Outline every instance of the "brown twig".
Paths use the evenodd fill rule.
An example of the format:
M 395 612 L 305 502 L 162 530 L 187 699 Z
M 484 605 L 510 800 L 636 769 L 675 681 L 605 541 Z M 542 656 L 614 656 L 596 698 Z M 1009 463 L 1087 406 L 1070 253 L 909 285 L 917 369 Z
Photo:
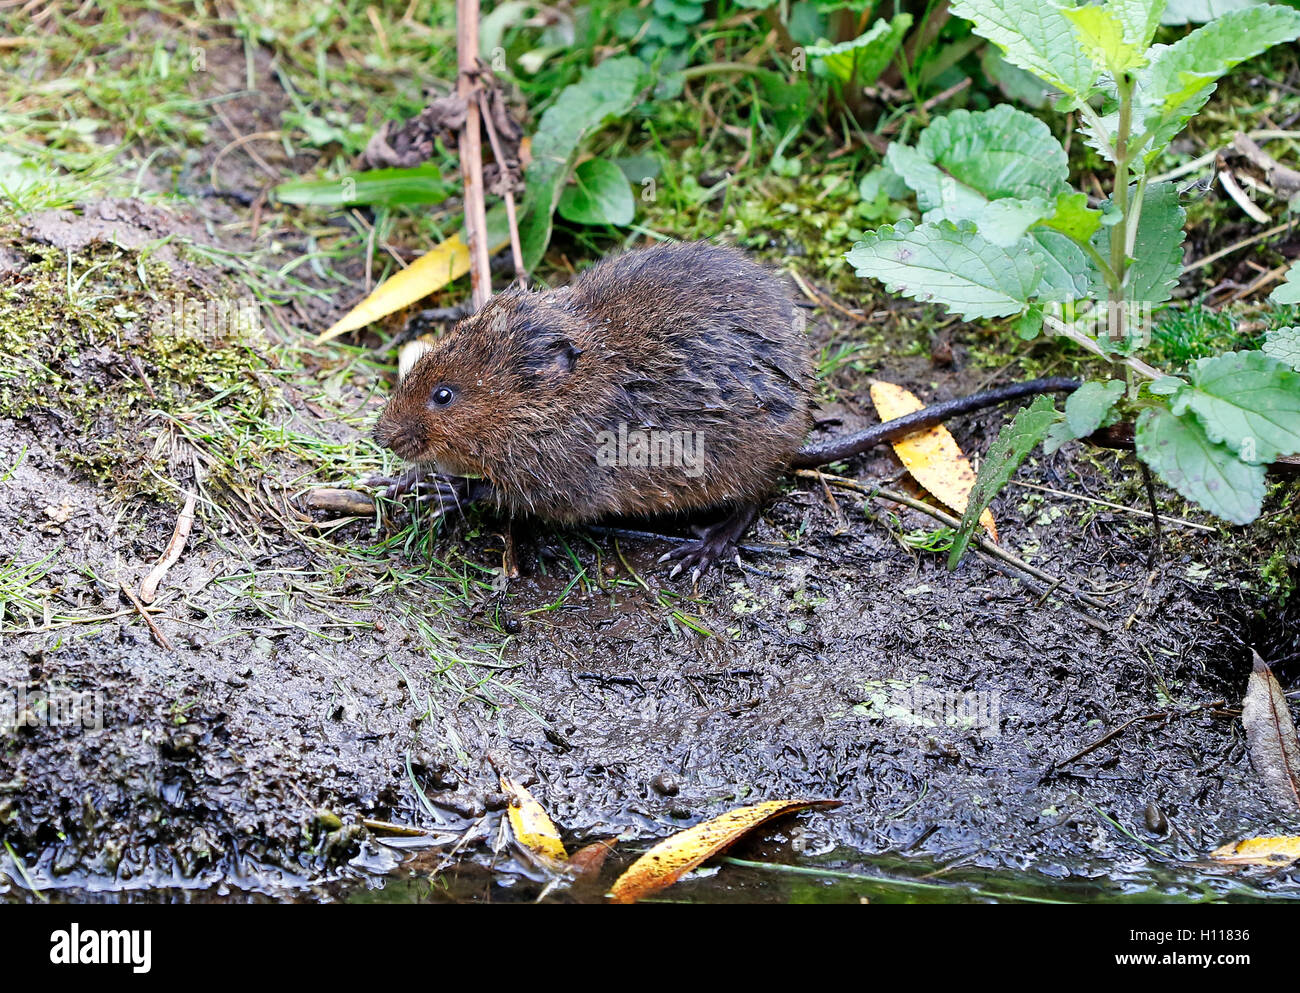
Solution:
M 139 597 L 144 604 L 151 604 L 156 597 L 157 589 L 167 572 L 180 559 L 195 519 L 196 497 L 193 492 L 187 492 L 186 501 L 177 520 L 173 534 L 162 556 L 143 581 L 140 588 Z
M 478 97 L 479 106 L 492 150 L 502 177 L 502 183 L 505 187 L 503 197 L 506 208 L 511 248 L 516 280 L 520 287 L 527 287 L 527 273 L 524 265 L 518 227 L 514 195 L 509 185 L 509 179 L 506 168 L 506 162 L 493 119 L 488 105 L 486 93 L 480 90 Z
M 482 308 L 492 296 L 483 171 L 479 103 L 474 97 L 478 88 L 479 0 L 457 0 L 458 96 L 466 102 L 466 118 L 460 134 L 459 149 L 463 184 L 464 220 L 470 254 L 472 302 L 476 311 Z
M 145 606 L 130 588 L 126 582 L 122 581 L 119 584 L 122 591 L 129 600 L 149 628 L 158 644 L 169 652 L 174 651 L 174 647 L 149 615 Z
M 1151 720 L 1168 720 L 1173 718 L 1190 716 L 1201 711 L 1221 708 L 1226 704 L 1222 698 L 1203 704 L 1198 704 L 1185 711 L 1164 711 L 1145 714 L 1134 717 L 1108 732 L 1071 756 L 1059 762 L 1054 761 L 1042 779 L 1045 780 L 1062 767 L 1076 761 L 1117 737 L 1135 723 Z

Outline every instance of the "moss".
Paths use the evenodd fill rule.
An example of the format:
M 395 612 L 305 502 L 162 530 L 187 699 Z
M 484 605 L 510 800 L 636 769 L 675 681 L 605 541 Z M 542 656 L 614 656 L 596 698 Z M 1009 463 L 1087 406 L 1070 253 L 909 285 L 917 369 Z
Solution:
M 13 276 L 0 295 L 0 348 L 11 360 L 0 374 L 0 417 L 36 419 L 54 452 L 99 482 L 112 484 L 119 496 L 164 492 L 148 468 L 165 473 L 166 447 L 154 444 L 168 421 L 193 422 L 207 418 L 262 419 L 271 405 L 270 394 L 257 373 L 269 369 L 257 327 L 256 312 L 186 281 L 155 260 L 109 245 L 95 245 L 72 255 L 47 246 L 26 246 L 28 264 Z

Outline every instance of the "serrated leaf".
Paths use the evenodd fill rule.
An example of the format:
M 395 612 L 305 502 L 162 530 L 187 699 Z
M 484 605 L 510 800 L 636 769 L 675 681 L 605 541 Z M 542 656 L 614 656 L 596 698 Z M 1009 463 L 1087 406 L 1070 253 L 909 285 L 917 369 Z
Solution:
M 602 159 L 591 159 L 578 166 L 574 173 L 574 185 L 565 187 L 557 206 L 560 215 L 571 222 L 589 225 L 608 225 L 623 226 L 632 222 L 635 214 L 635 203 L 627 178 L 616 164 Z
M 1194 417 L 1179 417 L 1165 408 L 1147 408 L 1138 418 L 1136 430 L 1137 455 L 1167 484 L 1184 497 L 1223 519 L 1243 526 L 1258 517 L 1265 492 L 1263 467 L 1245 464 L 1225 446 L 1212 442 Z
M 996 84 L 1006 98 L 1036 109 L 1042 109 L 1048 105 L 1050 96 L 1057 92 L 1048 84 L 1032 73 L 1005 60 L 996 46 L 986 44 L 981 60 L 981 68 L 985 76 Z
M 1300 304 L 1300 261 L 1296 261 L 1287 272 L 1282 283 L 1272 291 L 1269 299 L 1276 304 Z
M 904 12 L 889 20 L 879 19 L 864 34 L 853 40 L 834 45 L 810 45 L 805 48 L 806 55 L 819 59 L 836 79 L 845 84 L 852 83 L 857 86 L 871 86 L 888 66 L 913 21 L 911 14 Z
M 880 279 L 890 291 L 921 301 L 942 304 L 967 319 L 1010 316 L 1024 311 L 1040 282 L 1043 263 L 1036 251 L 1003 249 L 983 239 L 967 221 L 960 227 L 946 221 L 916 227 L 906 219 L 895 226 L 886 225 L 856 244 L 845 256 L 859 276 Z
M 1120 380 L 1086 382 L 1068 397 L 1065 404 L 1065 418 L 1074 438 L 1086 437 L 1106 424 L 1114 421 L 1113 412 L 1116 404 L 1124 394 L 1127 385 Z
M 1077 102 L 1089 93 L 1096 78 L 1097 70 L 1083 50 L 1077 45 L 1072 27 L 1057 6 L 1038 0 L 953 0 L 951 12 L 972 22 L 974 32 L 998 45 L 1007 61 L 1033 73 Z
M 1054 214 L 1043 220 L 1042 225 L 1056 230 L 1078 242 L 1087 242 L 1100 228 L 1102 221 L 1102 212 L 1087 206 L 1087 194 L 1071 191 L 1057 196 Z
M 986 199 L 993 200 L 1005 197 L 1055 199 L 1068 177 L 1068 159 L 1063 147 L 1043 121 L 1008 104 L 1001 104 L 989 110 L 976 112 L 958 110 L 935 120 L 918 138 L 917 147 L 925 157 L 965 186 L 977 191 Z
M 1182 273 L 1185 211 L 1180 203 L 1176 185 L 1169 182 L 1148 185 L 1144 196 L 1132 261 L 1129 268 L 1125 293 L 1125 300 L 1154 307 L 1168 300 Z M 1103 257 L 1109 257 L 1109 230 L 1103 226 L 1093 235 L 1092 244 Z M 1134 195 L 1135 187 L 1130 187 L 1130 196 Z
M 1190 23 L 1203 23 L 1211 21 L 1231 11 L 1259 5 L 1265 0 L 1170 0 L 1161 16 L 1161 23 L 1165 25 L 1182 25 Z
M 1039 395 L 1030 406 L 1018 411 L 1014 419 L 1002 429 L 992 445 L 981 466 L 959 529 L 955 535 L 947 563 L 950 570 L 955 569 L 963 554 L 981 514 L 1006 484 L 1031 451 L 1042 441 L 1059 417 L 1051 396 Z
M 1149 51 L 1149 62 L 1137 75 L 1135 122 L 1153 133 L 1143 160 L 1148 162 L 1161 152 L 1208 100 L 1221 77 L 1237 65 L 1260 54 L 1275 45 L 1300 39 L 1300 10 L 1266 4 L 1227 12 L 1172 45 L 1154 45 Z
M 1244 461 L 1254 465 L 1272 463 L 1279 456 L 1300 452 L 1300 375 L 1272 357 L 1260 351 L 1239 351 L 1197 360 L 1190 371 L 1191 387 L 1176 395 L 1173 406 L 1174 414 L 1181 414 L 1186 408 L 1194 411 L 1210 440 L 1226 445 Z
M 1125 38 L 1140 50 L 1144 50 L 1149 46 L 1166 7 L 1166 0 L 1108 0 L 1107 7 L 1112 10 L 1123 26 Z
M 1036 292 L 1039 300 L 1060 302 L 1087 299 L 1095 294 L 1103 281 L 1094 263 L 1074 241 L 1057 231 L 1038 228 L 1031 231 L 1029 236 L 1042 254 L 1044 262 L 1042 279 Z
M 1164 375 L 1149 383 L 1147 387 L 1150 392 L 1157 395 L 1172 396 L 1187 386 L 1186 381 L 1178 377 L 1169 375 Z
M 586 72 L 579 82 L 568 86 L 543 114 L 531 146 L 532 159 L 526 173 L 526 209 L 520 224 L 520 235 L 526 268 L 532 269 L 545 251 L 550 238 L 554 212 L 572 164 L 585 137 L 631 111 L 643 90 L 652 82 L 645 64 L 635 56 L 609 58 Z
M 1271 357 L 1288 366 L 1295 371 L 1300 372 L 1300 327 L 1282 327 L 1266 333 L 1266 340 L 1262 350 Z
M 1080 43 L 1098 69 L 1108 72 L 1115 77 L 1145 64 L 1146 58 L 1142 51 L 1126 38 L 1124 25 L 1113 10 L 1099 5 L 1086 5 L 1078 7 L 1061 7 L 1061 13 L 1072 23 Z
M 914 148 L 894 142 L 886 152 L 886 164 L 915 191 L 926 222 L 970 220 L 985 239 L 1004 248 L 1016 244 L 1030 226 L 1052 212 L 1057 193 L 1064 185 L 1069 170 L 1064 150 L 1043 122 L 1008 105 L 1000 105 L 992 110 L 973 113 L 961 109 L 934 121 L 921 135 Z

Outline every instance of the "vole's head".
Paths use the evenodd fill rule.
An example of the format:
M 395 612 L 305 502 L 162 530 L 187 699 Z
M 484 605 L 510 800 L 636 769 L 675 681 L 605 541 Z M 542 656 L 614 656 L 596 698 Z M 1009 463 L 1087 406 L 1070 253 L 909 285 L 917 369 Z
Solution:
M 529 433 L 544 430 L 555 413 L 558 397 L 582 359 L 574 340 L 575 318 L 567 306 L 567 291 L 540 293 L 512 290 L 499 294 L 419 358 L 398 385 L 380 417 L 376 430 L 377 441 L 408 461 L 435 465 L 441 473 L 464 476 L 489 476 L 502 454 L 526 445 Z

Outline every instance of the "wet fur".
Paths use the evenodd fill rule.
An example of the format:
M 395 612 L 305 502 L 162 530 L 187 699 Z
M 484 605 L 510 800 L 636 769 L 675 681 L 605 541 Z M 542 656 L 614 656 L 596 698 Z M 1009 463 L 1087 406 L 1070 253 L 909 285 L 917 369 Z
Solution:
M 698 242 L 660 245 L 604 261 L 586 271 L 569 287 L 539 292 L 512 290 L 499 294 L 421 358 L 398 387 L 378 423 L 377 438 L 409 460 L 438 466 L 441 471 L 486 479 L 501 510 L 572 524 L 612 515 L 647 515 L 749 505 L 762 499 L 795 458 L 810 426 L 811 363 L 805 334 L 785 282 L 734 249 Z M 596 459 L 602 431 L 618 432 L 621 422 L 631 431 L 698 432 L 702 434 L 704 471 L 692 477 L 684 466 L 601 466 Z M 430 407 L 430 396 L 444 384 L 458 393 L 446 408 Z

